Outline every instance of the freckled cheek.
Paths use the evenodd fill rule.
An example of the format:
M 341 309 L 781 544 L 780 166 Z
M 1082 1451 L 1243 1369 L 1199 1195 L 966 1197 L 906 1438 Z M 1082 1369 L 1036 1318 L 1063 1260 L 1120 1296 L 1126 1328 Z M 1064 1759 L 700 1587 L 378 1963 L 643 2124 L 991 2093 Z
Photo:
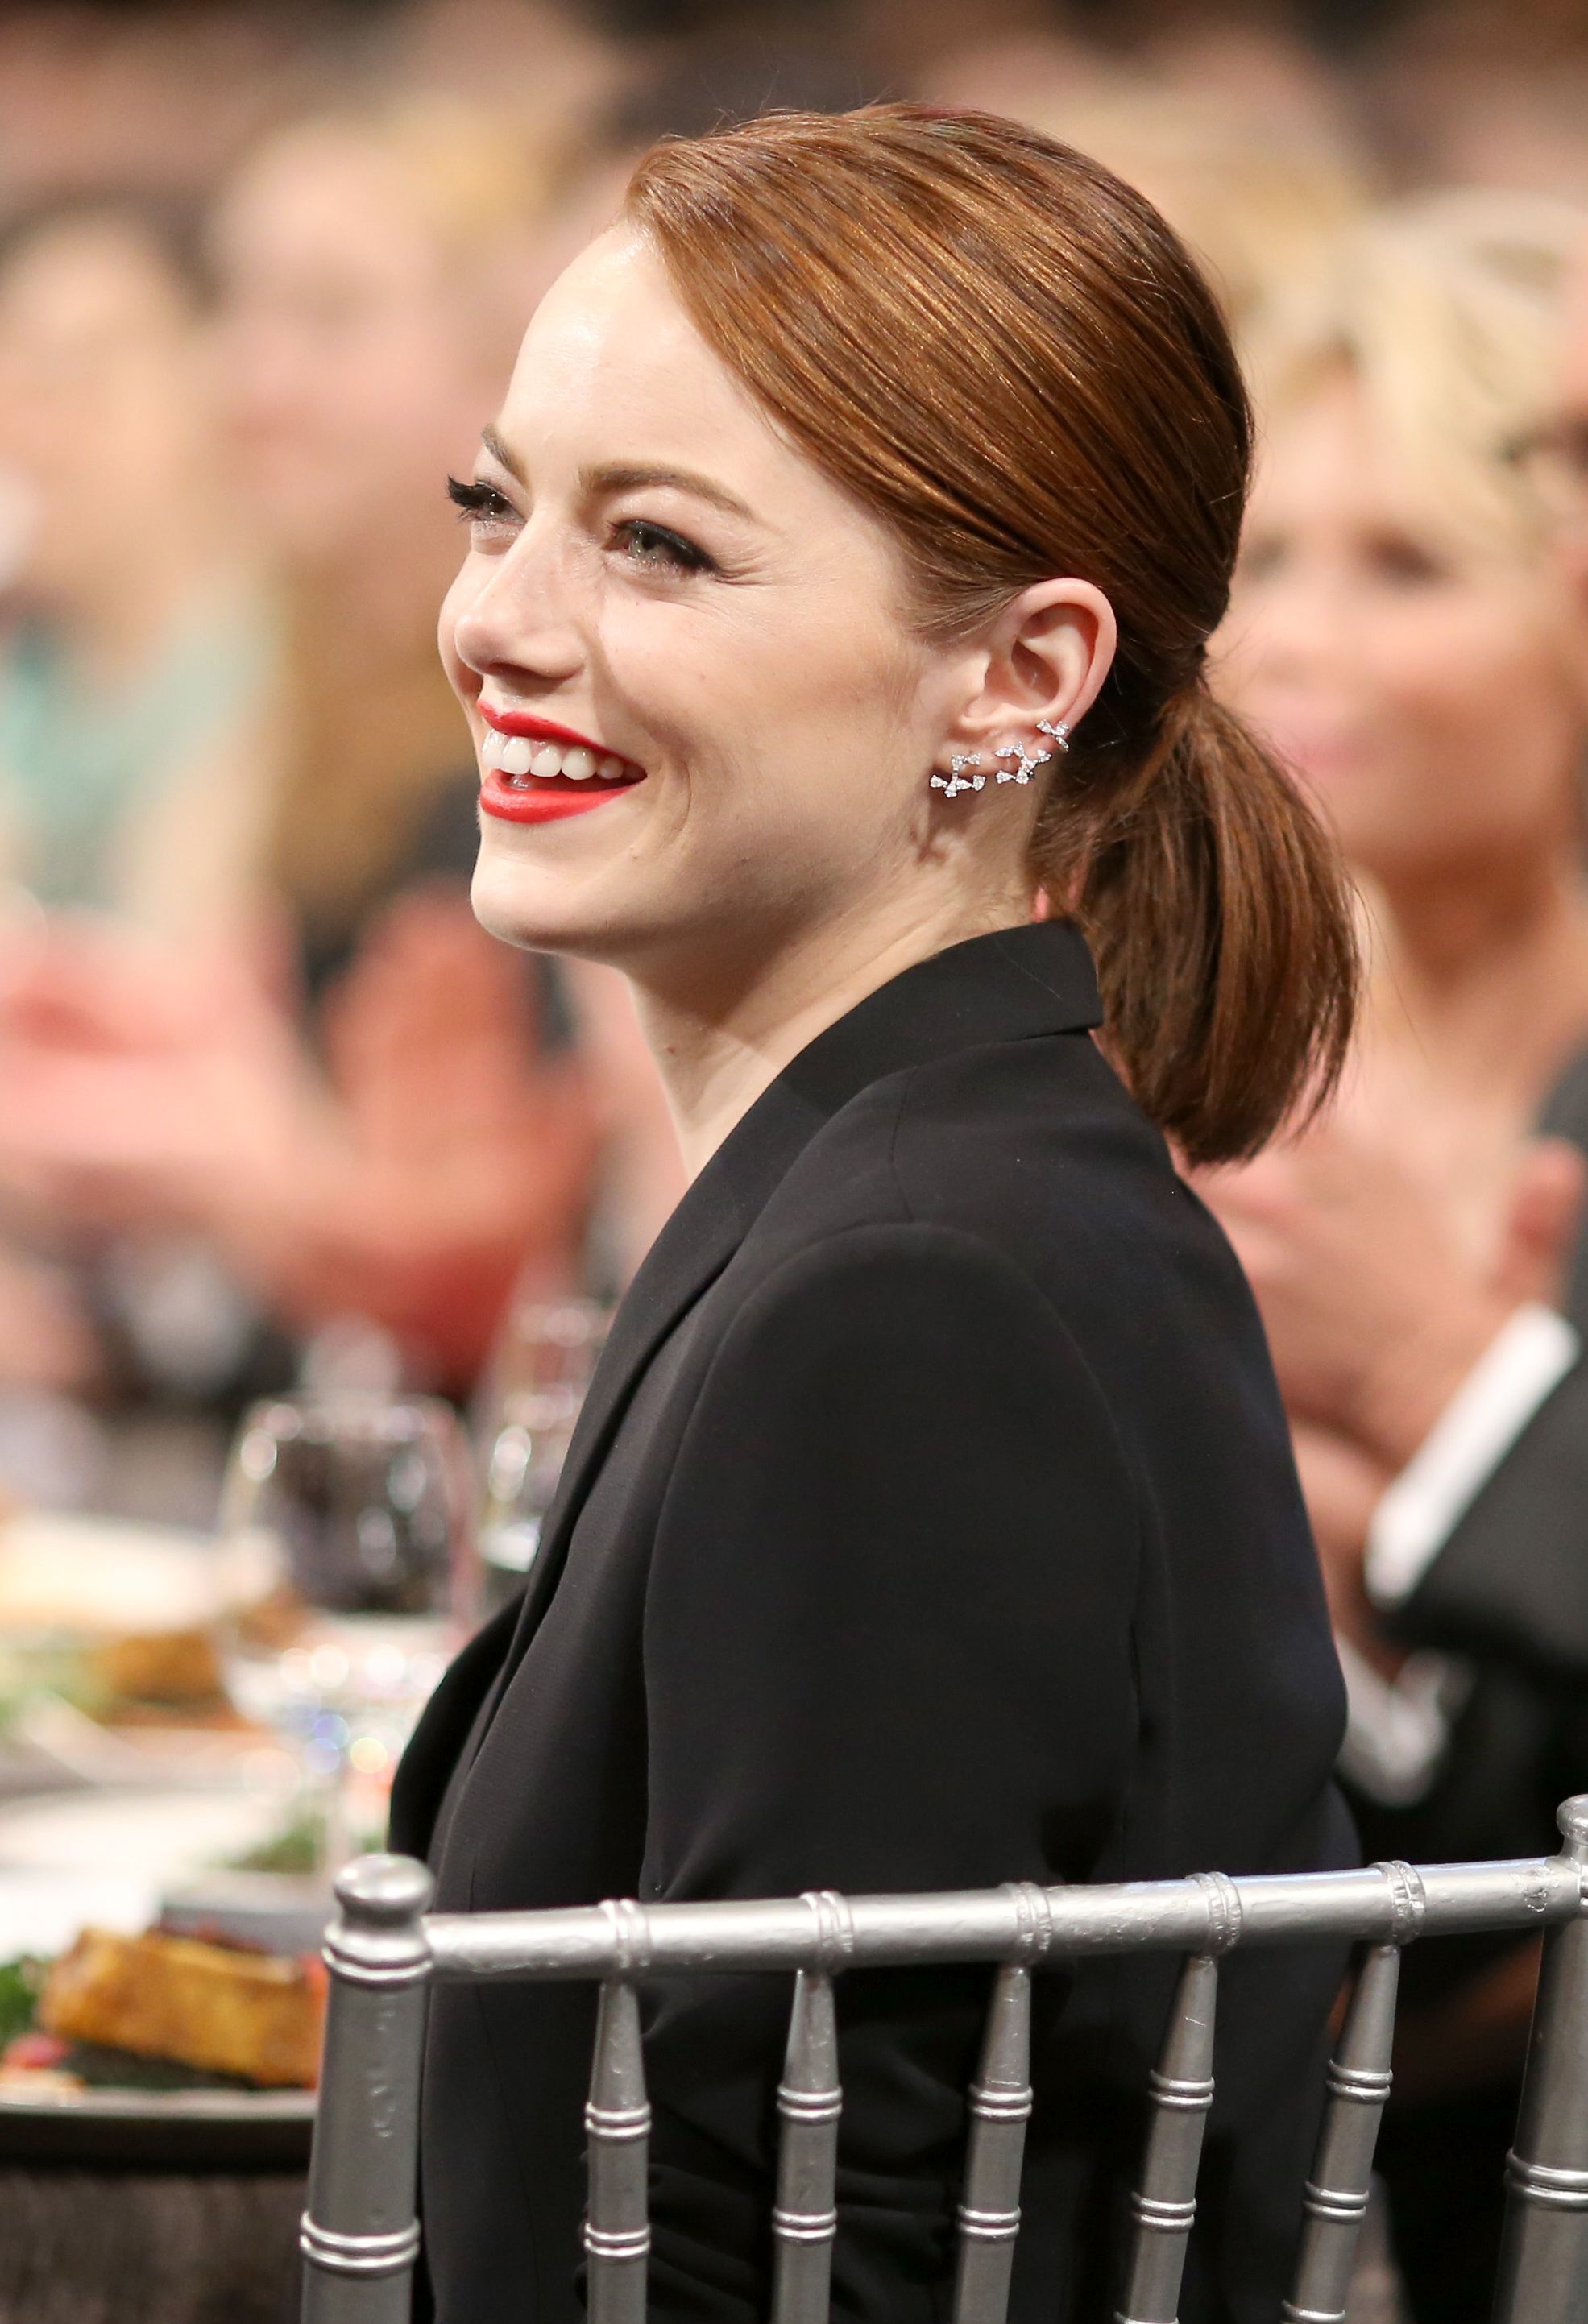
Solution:
M 866 795 L 877 806 L 876 779 L 898 745 L 901 682 L 897 640 L 876 638 L 870 606 L 851 606 L 811 621 L 808 608 L 748 593 L 720 610 L 647 601 L 614 590 L 602 606 L 596 640 L 596 699 L 606 692 L 614 710 L 676 779 L 658 798 L 683 820 L 708 822 L 712 852 L 798 833 L 841 807 L 854 815 L 857 775 L 867 776 Z
M 606 593 L 595 625 L 591 659 L 596 703 L 606 710 L 607 722 L 649 767 L 669 777 L 686 802 L 696 791 L 716 792 L 730 771 L 755 753 L 759 736 L 771 722 L 757 659 L 730 625 L 693 607 L 643 598 L 615 589 Z

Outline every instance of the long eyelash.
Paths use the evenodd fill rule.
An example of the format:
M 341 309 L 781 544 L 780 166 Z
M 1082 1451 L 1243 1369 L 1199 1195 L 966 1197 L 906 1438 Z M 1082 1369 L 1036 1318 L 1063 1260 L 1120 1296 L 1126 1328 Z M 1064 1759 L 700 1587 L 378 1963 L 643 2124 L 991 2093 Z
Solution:
M 715 572 L 720 570 L 713 558 L 694 543 L 651 520 L 636 518 L 626 521 L 616 529 L 621 535 L 648 534 L 665 546 L 667 558 L 678 570 L 691 573 Z M 631 547 L 635 562 L 642 565 L 660 563 L 664 560 L 645 557 Z
M 511 509 L 503 495 L 493 486 L 482 482 L 465 482 L 449 475 L 447 480 L 447 495 L 464 518 L 473 521 L 511 515 Z

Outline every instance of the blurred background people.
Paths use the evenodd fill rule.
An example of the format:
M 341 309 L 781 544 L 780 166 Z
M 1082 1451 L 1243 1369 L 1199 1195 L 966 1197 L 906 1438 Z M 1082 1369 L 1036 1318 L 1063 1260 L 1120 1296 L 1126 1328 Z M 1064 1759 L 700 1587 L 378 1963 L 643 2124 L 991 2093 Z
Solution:
M 215 558 L 240 540 L 265 576 L 272 609 L 272 653 L 245 696 L 212 650 L 200 672 L 217 722 L 199 773 L 245 789 L 253 814 L 228 899 L 189 943 L 160 946 L 55 918 L 19 960 L 0 1028 L 0 1162 L 35 1229 L 97 1253 L 96 1301 L 122 1370 L 224 1401 L 291 1362 L 259 1330 L 267 1319 L 291 1342 L 350 1315 L 386 1333 L 398 1368 L 463 1389 L 477 1371 L 515 1279 L 559 1289 L 578 1279 L 596 1141 L 594 1112 L 564 986 L 489 945 L 468 913 L 475 784 L 434 652 L 434 613 L 457 550 L 444 475 L 467 460 L 507 368 L 514 321 L 535 295 L 536 241 L 552 211 L 553 163 L 455 99 L 355 106 L 282 131 L 248 159 L 220 204 L 213 242 L 219 300 L 213 348 L 230 512 L 209 518 L 145 479 L 170 530 L 196 530 Z M 217 886 L 200 861 L 202 827 L 176 819 L 158 856 L 170 886 L 189 900 Z M 141 567 L 107 549 L 97 563 L 100 591 L 125 606 L 139 595 Z M 60 679 L 62 734 L 80 738 L 72 683 Z M 31 776 L 49 798 L 63 788 L 36 752 Z
M 347 956 L 368 911 L 416 872 L 467 868 L 474 810 L 451 704 L 436 664 L 433 612 L 457 558 L 457 530 L 441 484 L 471 453 L 514 349 L 514 318 L 536 294 L 535 237 L 550 205 L 552 161 L 457 99 L 417 97 L 293 124 L 254 152 L 222 198 L 213 239 L 220 293 L 217 358 L 232 475 L 247 525 L 276 582 L 283 607 L 280 758 L 262 864 L 267 890 L 289 908 L 311 989 Z
M 0 659 L 0 867 L 46 907 L 89 906 L 123 914 L 174 942 L 210 937 L 236 922 L 254 881 L 263 781 L 263 696 L 272 642 L 249 553 L 222 493 L 196 221 L 181 211 L 115 195 L 46 201 L 0 231 L 0 478 L 11 497 L 10 628 Z
M 1285 106 L 1213 74 L 1192 78 L 1116 65 L 1079 69 L 1072 54 L 1052 48 L 1016 52 L 1020 70 L 1002 69 L 1004 51 L 976 49 L 944 60 L 928 77 L 928 93 L 942 102 L 979 105 L 992 102 L 1097 158 L 1148 194 L 1202 261 L 1239 336 L 1269 297 L 1319 268 L 1347 224 L 1366 208 L 1375 190 L 1375 170 L 1327 86 L 1314 86 Z
M 1584 217 L 1547 198 L 1473 193 L 1423 199 L 1379 215 L 1348 237 L 1317 290 L 1277 312 L 1254 344 L 1267 444 L 1217 669 L 1222 688 L 1259 723 L 1324 803 L 1360 880 L 1371 928 L 1371 973 L 1353 1073 L 1324 1125 L 1209 1187 L 1259 1293 L 1289 1407 L 1352 1696 L 1344 1767 L 1369 1855 L 1436 1860 L 1547 1850 L 1557 1802 L 1588 1770 L 1588 1707 L 1556 1658 L 1537 1656 L 1505 1621 L 1470 1624 L 1455 1654 L 1416 1650 L 1416 1589 L 1503 1456 L 1519 1475 L 1537 1463 L 1522 1423 L 1574 1366 L 1585 1309 L 1570 1279 L 1588 1142 L 1588 896 L 1582 866 L 1588 701 L 1575 610 L 1551 553 L 1547 507 L 1518 449 L 1553 390 L 1565 297 L 1583 240 Z M 1487 2315 L 1535 1960 L 1477 1944 L 1408 1956 L 1398 2087 L 1380 2149 L 1399 2256 L 1419 2319 Z M 1588 1491 L 1570 1485 L 1556 1520 L 1588 1538 Z M 1523 1527 L 1507 1540 L 1513 1590 L 1535 1551 Z

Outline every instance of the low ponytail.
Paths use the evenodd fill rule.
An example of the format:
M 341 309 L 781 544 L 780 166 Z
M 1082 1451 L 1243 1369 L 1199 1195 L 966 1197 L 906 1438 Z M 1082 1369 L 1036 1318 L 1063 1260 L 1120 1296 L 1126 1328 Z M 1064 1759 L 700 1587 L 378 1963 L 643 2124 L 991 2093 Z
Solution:
M 900 555 L 906 620 L 933 643 L 974 635 L 1025 588 L 1057 575 L 1091 580 L 1113 604 L 1120 641 L 1112 669 L 1049 779 L 1031 866 L 1057 913 L 1077 919 L 1094 945 L 1107 1013 L 1102 1038 L 1139 1100 L 1193 1163 L 1239 1158 L 1322 1102 L 1339 1074 L 1352 1025 L 1358 972 L 1349 890 L 1330 843 L 1302 796 L 1249 731 L 1206 690 L 1205 648 L 1226 612 L 1252 458 L 1252 420 L 1241 369 L 1217 301 L 1191 254 L 1146 198 L 1095 161 L 1009 118 L 889 104 L 843 115 L 778 115 L 651 152 L 630 183 L 626 215 L 650 238 L 697 330 L 790 442 L 887 530 Z
M 1139 1102 L 1195 1165 L 1251 1156 L 1285 1123 L 1306 1120 L 1330 1094 L 1343 1065 L 1354 1019 L 1360 968 L 1351 888 L 1334 843 L 1304 796 L 1241 718 L 1217 701 L 1200 677 L 1166 706 L 1155 748 L 1122 788 L 1112 790 L 1078 763 L 1073 779 L 1061 773 L 1036 835 L 1033 869 L 1056 913 L 1074 918 L 1089 938 L 1097 964 L 1105 1012 L 1104 1043 Z

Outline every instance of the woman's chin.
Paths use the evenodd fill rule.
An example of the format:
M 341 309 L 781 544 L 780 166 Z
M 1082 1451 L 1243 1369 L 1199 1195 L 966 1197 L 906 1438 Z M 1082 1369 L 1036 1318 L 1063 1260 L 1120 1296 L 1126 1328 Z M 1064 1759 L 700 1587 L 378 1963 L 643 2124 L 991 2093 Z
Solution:
M 589 896 L 574 892 L 580 883 L 548 866 L 529 863 L 512 849 L 494 844 L 489 835 L 484 837 L 470 888 L 475 918 L 488 933 L 512 946 L 601 960 L 611 958 L 613 932 L 604 916 L 589 908 Z
M 489 934 L 510 945 L 538 950 L 576 950 L 566 914 L 557 911 L 554 898 L 545 891 L 551 883 L 520 862 L 502 861 L 503 851 L 493 850 L 488 841 L 482 847 L 472 881 L 471 899 L 475 918 Z

